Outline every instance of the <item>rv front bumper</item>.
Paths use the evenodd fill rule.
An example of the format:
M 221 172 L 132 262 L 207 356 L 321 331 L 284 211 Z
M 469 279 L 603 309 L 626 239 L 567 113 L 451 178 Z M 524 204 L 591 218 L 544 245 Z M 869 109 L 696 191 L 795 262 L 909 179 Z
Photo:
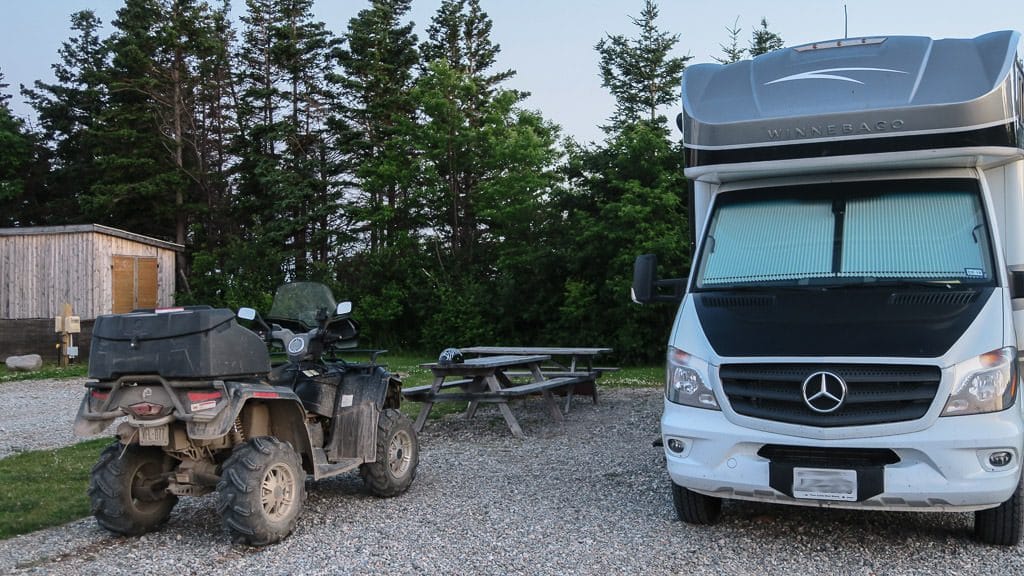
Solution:
M 930 428 L 913 433 L 875 437 L 819 440 L 752 430 L 729 422 L 721 412 L 678 405 L 666 400 L 661 425 L 668 471 L 673 483 L 708 496 L 821 507 L 884 509 L 902 511 L 969 511 L 995 507 L 1011 497 L 1021 475 L 1022 439 L 1024 432 L 1018 407 L 991 414 L 939 418 Z M 854 500 L 835 499 L 834 493 L 794 496 L 794 467 L 813 471 L 842 466 L 824 465 L 820 461 L 794 462 L 792 453 L 813 452 L 825 453 L 848 449 L 894 452 L 898 462 L 864 467 L 843 477 L 855 479 L 865 497 Z M 766 447 L 794 447 L 786 462 L 773 461 Z M 877 485 L 880 489 L 864 492 L 868 484 Z

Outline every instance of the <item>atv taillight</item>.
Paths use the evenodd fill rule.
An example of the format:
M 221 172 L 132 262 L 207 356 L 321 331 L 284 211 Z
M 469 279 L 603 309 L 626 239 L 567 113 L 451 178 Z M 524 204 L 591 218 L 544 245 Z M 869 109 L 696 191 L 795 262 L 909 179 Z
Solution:
M 164 406 L 148 402 L 141 402 L 129 406 L 128 409 L 136 416 L 142 417 L 158 415 L 164 408 Z
M 93 389 L 91 392 L 91 397 L 97 400 L 101 400 L 102 401 L 106 400 L 109 396 L 109 392 L 102 391 Z

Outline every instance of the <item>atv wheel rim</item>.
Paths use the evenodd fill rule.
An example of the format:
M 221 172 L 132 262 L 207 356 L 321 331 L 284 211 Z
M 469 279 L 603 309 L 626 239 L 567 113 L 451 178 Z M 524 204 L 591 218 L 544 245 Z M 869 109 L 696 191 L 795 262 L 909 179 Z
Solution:
M 402 430 L 393 436 L 389 445 L 388 457 L 388 461 L 391 472 L 395 477 L 402 477 L 407 473 L 411 465 L 413 454 L 413 442 L 411 437 L 406 431 Z
M 296 487 L 295 477 L 291 469 L 284 464 L 280 463 L 270 468 L 264 476 L 261 487 L 261 500 L 264 511 L 268 518 L 273 521 L 278 521 L 286 518 L 294 507 Z
M 152 488 L 154 482 L 158 481 L 161 472 L 158 465 L 147 463 L 140 466 L 132 473 L 130 490 L 129 495 L 132 507 L 142 513 L 149 513 L 163 505 L 159 493 L 154 493 Z

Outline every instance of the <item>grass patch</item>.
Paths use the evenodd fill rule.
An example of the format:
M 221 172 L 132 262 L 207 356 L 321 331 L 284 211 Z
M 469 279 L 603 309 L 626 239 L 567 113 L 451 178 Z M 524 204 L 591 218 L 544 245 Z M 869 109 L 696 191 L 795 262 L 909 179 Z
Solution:
M 664 386 L 665 378 L 665 365 L 637 367 L 625 367 L 616 372 L 609 372 L 602 375 L 598 382 L 598 387 L 617 388 L 656 388 Z
M 90 509 L 87 491 L 91 467 L 95 464 L 102 449 L 111 443 L 111 438 L 93 440 L 54 450 L 27 452 L 0 459 L 0 540 L 43 528 L 66 523 L 89 515 Z
M 86 363 L 73 364 L 67 367 L 60 367 L 56 364 L 44 364 L 40 370 L 30 372 L 16 371 L 8 370 L 5 364 L 0 364 L 0 383 L 5 382 L 29 380 L 50 379 L 58 379 L 78 377 L 87 377 L 88 367 Z

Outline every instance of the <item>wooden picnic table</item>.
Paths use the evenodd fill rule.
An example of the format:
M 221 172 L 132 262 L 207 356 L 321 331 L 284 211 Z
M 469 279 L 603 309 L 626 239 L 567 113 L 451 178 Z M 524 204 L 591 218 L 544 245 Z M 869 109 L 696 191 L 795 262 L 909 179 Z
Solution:
M 510 429 L 515 437 L 524 437 L 522 430 L 508 405 L 510 399 L 540 392 L 552 417 L 559 422 L 564 420 L 552 393 L 556 389 L 570 386 L 578 382 L 579 378 L 567 376 L 546 377 L 540 366 L 551 358 L 543 354 L 519 355 L 506 354 L 467 359 L 463 362 L 450 364 L 430 363 L 420 366 L 430 369 L 434 377 L 431 384 L 402 390 L 407 399 L 424 403 L 414 425 L 416 432 L 421 431 L 434 403 L 440 401 L 469 401 L 466 418 L 472 418 L 481 403 L 493 403 L 497 405 Z M 515 383 L 511 374 L 518 371 L 530 380 L 525 383 Z M 459 388 L 459 391 L 441 391 Z
M 594 367 L 594 360 L 598 355 L 610 353 L 613 349 L 601 347 L 535 347 L 513 346 L 473 346 L 460 349 L 465 354 L 475 354 L 483 356 L 496 355 L 550 355 L 550 365 L 541 366 L 542 375 L 546 378 L 571 377 L 578 379 L 573 385 L 563 387 L 566 395 L 565 413 L 569 412 L 574 394 L 590 395 L 596 405 L 598 397 L 596 381 L 604 372 L 617 371 L 615 367 Z

